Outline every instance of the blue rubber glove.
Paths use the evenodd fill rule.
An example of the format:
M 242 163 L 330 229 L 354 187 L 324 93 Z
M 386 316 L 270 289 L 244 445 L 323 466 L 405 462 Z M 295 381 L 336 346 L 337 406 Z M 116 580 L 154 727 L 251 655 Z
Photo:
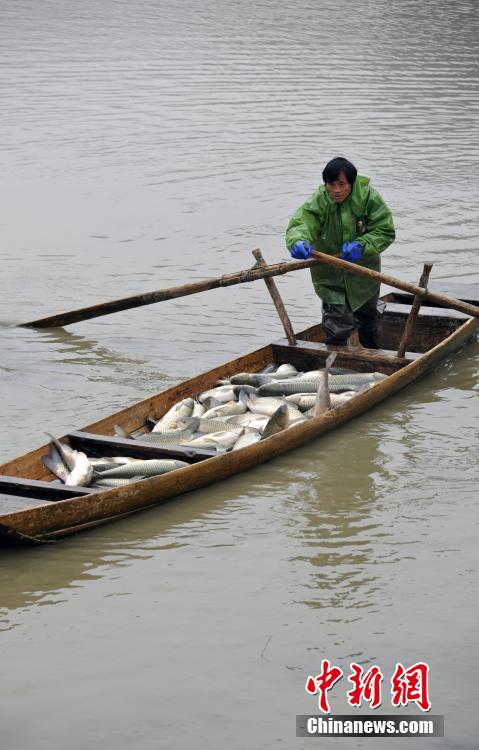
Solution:
M 362 260 L 363 254 L 363 249 L 361 244 L 356 241 L 344 243 L 342 247 L 342 259 L 347 261 L 354 262 L 358 262 Z
M 303 241 L 298 241 L 290 248 L 290 253 L 293 258 L 301 260 L 304 260 L 310 257 L 312 253 L 312 247 L 310 243 Z

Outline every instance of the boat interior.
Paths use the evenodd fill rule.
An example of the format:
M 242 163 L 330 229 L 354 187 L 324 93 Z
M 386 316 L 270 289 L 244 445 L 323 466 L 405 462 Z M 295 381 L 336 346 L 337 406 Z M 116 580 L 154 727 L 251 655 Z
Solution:
M 336 347 L 325 345 L 325 331 L 319 323 L 295 335 L 297 345 L 290 345 L 285 339 L 272 344 L 273 360 L 279 364 L 289 362 L 302 371 L 322 366 L 331 352 L 337 352 L 335 366 L 359 372 L 368 372 L 377 371 L 388 375 L 401 369 L 424 353 L 442 342 L 468 320 L 469 316 L 461 312 L 428 304 L 421 307 L 415 320 L 404 356 L 398 356 L 398 351 L 404 334 L 406 323 L 411 312 L 411 306 L 414 298 L 411 294 L 391 292 L 381 297 L 386 306 L 383 312 L 378 317 L 378 326 L 377 337 L 379 349 L 375 350 L 363 348 L 357 344 L 346 347 Z

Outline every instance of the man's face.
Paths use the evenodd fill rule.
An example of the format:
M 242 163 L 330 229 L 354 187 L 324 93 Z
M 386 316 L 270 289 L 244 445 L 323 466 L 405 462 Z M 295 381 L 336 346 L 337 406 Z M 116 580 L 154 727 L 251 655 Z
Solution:
M 341 204 L 350 195 L 352 188 L 345 175 L 342 171 L 336 180 L 330 183 L 326 183 L 326 188 L 332 200 L 336 203 Z

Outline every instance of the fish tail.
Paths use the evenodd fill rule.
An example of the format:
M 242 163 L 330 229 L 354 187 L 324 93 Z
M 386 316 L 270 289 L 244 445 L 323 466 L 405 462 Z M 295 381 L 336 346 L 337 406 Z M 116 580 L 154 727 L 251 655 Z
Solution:
M 337 356 L 337 352 L 332 352 L 328 357 L 325 364 L 325 370 L 328 372 L 333 365 L 335 360 Z
M 70 466 L 71 460 L 70 462 L 67 454 L 64 449 L 64 447 L 58 439 L 49 433 L 48 432 L 44 433 L 49 437 L 58 451 L 60 455 L 63 462 L 70 472 L 75 466 Z
M 113 424 L 115 435 L 124 439 L 135 439 L 132 434 L 128 432 L 118 424 Z
M 41 456 L 42 460 L 45 467 L 55 476 L 64 481 L 62 477 L 59 472 L 55 468 L 55 462 L 50 454 Z

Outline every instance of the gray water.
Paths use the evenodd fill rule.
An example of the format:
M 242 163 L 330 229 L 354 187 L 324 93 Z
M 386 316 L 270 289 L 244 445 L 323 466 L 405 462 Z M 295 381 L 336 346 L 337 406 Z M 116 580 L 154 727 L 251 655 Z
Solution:
M 248 268 L 257 245 L 270 263 L 287 258 L 283 236 L 290 215 L 320 182 L 323 165 L 336 154 L 346 154 L 373 182 L 394 211 L 398 239 L 382 258 L 385 271 L 415 282 L 425 261 L 434 262 L 433 280 L 478 283 L 479 25 L 475 3 L 467 0 L 370 0 L 279 3 L 270 1 L 92 0 L 3 0 L 0 4 L 0 250 L 2 263 L 1 458 L 6 460 L 43 443 L 45 429 L 60 435 L 282 335 L 263 283 L 215 291 L 49 331 L 15 329 L 11 324 L 106 300 Z M 382 711 L 392 712 L 387 685 L 396 663 L 429 662 L 432 714 L 445 714 L 446 738 L 432 741 L 439 750 L 476 748 L 478 617 L 477 486 L 479 345 L 475 342 L 424 379 L 333 434 L 234 479 L 188 495 L 165 506 L 50 546 L 0 554 L 1 725 L 4 748 L 139 748 L 304 748 L 310 743 L 295 738 L 295 714 L 317 713 L 317 700 L 304 692 L 307 675 L 318 674 L 323 657 L 347 671 L 350 661 L 380 666 L 385 676 Z M 318 320 L 321 311 L 306 272 L 279 279 L 278 285 L 296 330 Z M 334 713 L 348 713 L 346 676 L 329 694 Z M 322 740 L 326 748 L 375 748 L 382 740 Z M 421 739 L 395 740 L 395 747 L 422 747 Z

